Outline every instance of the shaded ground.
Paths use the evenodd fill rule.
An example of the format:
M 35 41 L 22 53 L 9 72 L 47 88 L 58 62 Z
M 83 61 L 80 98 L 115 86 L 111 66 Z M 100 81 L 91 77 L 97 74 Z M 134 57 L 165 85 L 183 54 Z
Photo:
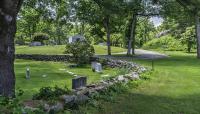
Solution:
M 125 60 L 123 59 L 127 60 L 142 59 L 161 59 L 169 57 L 167 56 L 169 55 L 162 54 L 154 51 L 150 51 L 141 49 L 136 49 L 135 51 L 135 55 L 130 57 L 128 57 L 126 56 L 126 52 L 118 53 L 113 54 L 112 56 L 104 55 L 95 55 L 98 57 L 109 58 L 114 59 Z

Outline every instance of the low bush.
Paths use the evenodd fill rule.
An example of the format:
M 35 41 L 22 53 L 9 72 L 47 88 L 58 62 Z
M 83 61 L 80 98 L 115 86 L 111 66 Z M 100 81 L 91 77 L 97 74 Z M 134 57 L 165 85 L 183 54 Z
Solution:
M 67 89 L 60 88 L 56 86 L 54 88 L 52 87 L 44 87 L 39 90 L 39 93 L 34 94 L 33 96 L 33 100 L 48 100 L 46 101 L 50 100 L 53 101 L 51 100 L 55 100 L 60 96 L 65 94 L 69 94 L 70 92 L 70 90 L 66 88 Z
M 43 45 L 44 41 L 44 40 L 48 40 L 50 36 L 48 34 L 44 33 L 35 33 L 33 36 L 33 41 L 37 41 L 42 43 Z
M 185 47 L 181 42 L 182 41 L 177 40 L 174 38 L 170 36 L 162 36 L 164 37 L 154 39 L 150 41 L 145 44 L 144 44 L 143 48 L 146 49 L 160 49 L 168 51 L 182 51 L 186 49 L 186 45 Z
M 72 54 L 73 58 L 74 58 L 74 62 L 75 62 L 79 65 L 85 64 L 90 62 L 90 58 L 93 57 L 94 53 L 95 53 L 94 48 L 94 47 L 85 41 L 78 41 L 74 43 L 68 43 L 66 46 L 65 54 Z

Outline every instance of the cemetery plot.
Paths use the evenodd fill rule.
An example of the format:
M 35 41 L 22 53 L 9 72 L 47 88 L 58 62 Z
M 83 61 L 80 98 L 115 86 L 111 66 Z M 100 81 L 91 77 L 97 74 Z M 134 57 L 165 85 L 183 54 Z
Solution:
M 87 78 L 87 82 L 88 84 L 95 83 L 103 79 L 108 78 L 112 76 L 114 76 L 118 73 L 118 69 L 105 68 L 102 73 L 93 72 L 91 69 L 91 65 L 89 64 L 81 67 L 77 67 L 71 68 L 67 67 L 71 64 L 67 64 L 56 62 L 43 62 L 39 61 L 21 60 L 16 60 L 15 64 L 16 78 L 16 89 L 22 89 L 24 92 L 24 96 L 23 94 L 22 99 L 30 99 L 34 93 L 38 92 L 40 88 L 49 86 L 53 87 L 56 85 L 60 87 L 62 87 L 67 86 L 69 89 L 72 88 L 72 79 L 77 77 L 73 75 L 82 76 L 86 76 Z M 106 77 L 103 76 L 106 75 Z

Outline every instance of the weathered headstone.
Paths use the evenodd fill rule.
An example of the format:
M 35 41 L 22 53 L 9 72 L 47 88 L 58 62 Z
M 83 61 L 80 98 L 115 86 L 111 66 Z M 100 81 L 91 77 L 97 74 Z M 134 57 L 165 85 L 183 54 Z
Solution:
M 77 78 L 73 78 L 72 81 L 72 89 L 77 89 L 81 87 L 86 87 L 87 83 L 87 77 L 75 77 Z
M 97 70 L 95 70 L 97 62 L 93 62 L 91 63 L 92 71 L 95 72 Z
M 26 70 L 26 79 L 30 79 L 30 69 L 28 67 Z
M 101 63 L 94 62 L 93 61 L 91 66 L 93 71 L 98 72 L 102 72 L 102 67 Z
M 96 72 L 102 72 L 102 65 L 99 63 L 97 63 L 95 69 Z

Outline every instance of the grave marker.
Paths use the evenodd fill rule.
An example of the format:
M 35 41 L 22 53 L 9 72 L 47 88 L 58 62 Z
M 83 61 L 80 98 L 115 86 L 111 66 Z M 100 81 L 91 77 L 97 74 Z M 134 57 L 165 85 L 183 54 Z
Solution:
M 75 77 L 77 78 L 73 78 L 72 81 L 72 89 L 77 89 L 81 87 L 86 87 L 87 83 L 87 77 Z
M 91 66 L 93 71 L 98 72 L 102 72 L 102 67 L 101 63 L 94 62 L 93 61 Z
M 26 79 L 30 79 L 30 69 L 28 67 L 26 70 Z

